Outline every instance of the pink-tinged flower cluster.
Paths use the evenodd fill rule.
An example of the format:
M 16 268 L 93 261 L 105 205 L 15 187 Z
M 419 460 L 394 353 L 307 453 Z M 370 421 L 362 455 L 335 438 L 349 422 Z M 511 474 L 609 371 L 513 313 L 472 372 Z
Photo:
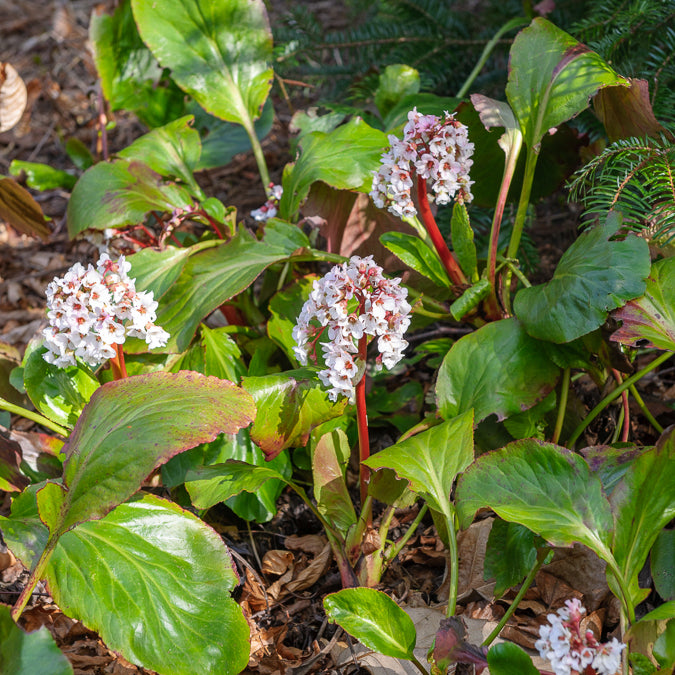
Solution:
M 170 335 L 160 327 L 155 325 L 157 302 L 153 300 L 153 292 L 136 292 L 134 279 L 127 276 L 131 266 L 122 255 L 117 261 L 111 260 L 107 254 L 102 254 L 95 269 L 90 263 L 86 269 L 78 262 L 62 277 L 54 279 L 48 286 L 46 291 L 49 325 L 43 332 L 48 351 L 43 355 L 46 361 L 60 367 L 76 364 L 76 357 L 95 368 L 106 360 L 116 356 L 114 345 L 123 344 L 127 336 L 143 338 L 150 348 L 165 346 Z
M 625 645 L 615 638 L 611 641 L 603 644 L 598 643 L 591 631 L 581 632 L 580 621 L 586 610 L 577 599 L 565 601 L 566 607 L 558 609 L 557 614 L 548 614 L 549 624 L 540 626 L 540 639 L 534 644 L 541 656 L 549 660 L 556 675 L 614 675 L 621 669 L 621 655 Z
M 283 193 L 283 187 L 280 185 L 276 185 L 270 182 L 269 189 L 269 196 L 267 202 L 259 208 L 252 211 L 250 215 L 257 221 L 262 222 L 266 221 L 271 218 L 275 217 L 278 211 L 278 205 Z
M 386 208 L 399 217 L 413 217 L 417 212 L 411 196 L 414 174 L 426 180 L 430 200 L 440 204 L 448 204 L 456 195 L 458 200 L 467 203 L 473 199 L 470 188 L 473 183 L 468 176 L 473 162 L 470 158 L 475 146 L 468 140 L 467 127 L 446 112 L 444 121 L 434 115 L 422 115 L 414 108 L 408 115 L 408 122 L 405 126 L 403 139 L 390 135 L 390 150 L 382 155 L 380 169 L 374 175 L 371 197 L 378 208 Z
M 297 344 L 294 349 L 297 359 L 305 366 L 311 357 L 316 363 L 316 344 L 321 336 L 327 334 L 328 340 L 321 343 L 326 368 L 318 373 L 322 383 L 329 388 L 329 398 L 335 402 L 340 394 L 354 400 L 354 388 L 363 375 L 365 365 L 359 357 L 358 343 L 366 335 L 377 337 L 378 356 L 376 361 L 390 369 L 401 359 L 408 344 L 403 335 L 409 326 L 411 307 L 407 301 L 407 289 L 400 287 L 400 279 L 386 279 L 382 274 L 382 268 L 373 262 L 372 255 L 365 258 L 354 256 L 346 263 L 335 266 L 321 280 L 315 280 L 309 298 L 304 305 L 292 334 Z

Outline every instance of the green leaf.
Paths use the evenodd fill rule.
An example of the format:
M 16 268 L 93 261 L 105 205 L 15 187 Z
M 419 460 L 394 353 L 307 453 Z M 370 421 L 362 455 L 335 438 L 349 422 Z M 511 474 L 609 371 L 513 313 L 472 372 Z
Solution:
M 440 261 L 436 252 L 417 236 L 401 232 L 386 232 L 380 236 L 380 242 L 403 262 L 416 271 L 432 281 L 438 286 L 446 289 L 450 284 L 447 274 Z
M 20 176 L 25 173 L 26 184 L 30 187 L 37 190 L 63 189 L 71 191 L 77 181 L 77 177 L 65 171 L 54 168 L 47 164 L 36 163 L 18 160 L 13 160 L 10 164 L 9 171 L 12 176 Z
M 671 619 L 666 625 L 665 629 L 657 639 L 653 648 L 653 655 L 662 669 L 671 669 L 675 663 L 675 619 Z
M 192 372 L 174 374 L 156 372 L 108 383 L 97 390 L 84 410 L 65 447 L 64 480 L 65 495 L 62 504 L 57 504 L 61 515 L 52 530 L 65 531 L 84 521 L 102 517 L 134 493 L 151 471 L 174 455 L 203 442 L 211 440 L 220 432 L 233 433 L 251 422 L 255 409 L 249 396 L 230 382 Z M 41 513 L 51 506 L 46 495 L 41 505 Z
M 525 142 L 529 148 L 537 152 L 542 139 L 546 132 L 575 116 L 587 107 L 590 99 L 600 88 L 622 84 L 628 86 L 628 81 L 615 73 L 598 55 L 563 31 L 544 19 L 536 17 L 529 27 L 521 31 L 515 39 L 510 51 L 509 80 L 506 89 L 507 98 L 522 130 Z
M 451 238 L 454 251 L 462 270 L 468 279 L 475 283 L 479 280 L 477 269 L 477 259 L 476 248 L 474 242 L 474 233 L 471 227 L 467 210 L 464 203 L 455 202 L 452 213 L 451 224 Z
M 163 181 L 160 175 L 138 160 L 118 159 L 111 162 L 102 162 L 93 166 L 82 175 L 75 186 L 68 204 L 67 213 L 68 231 L 71 238 L 89 228 L 102 229 L 136 224 L 143 221 L 147 213 L 156 210 L 162 212 L 171 212 L 176 208 L 185 208 L 192 205 L 192 199 L 189 193 L 184 187 Z
M 27 568 L 31 569 L 46 547 L 48 540 L 48 530 L 39 518 L 36 499 L 37 491 L 44 486 L 39 484 L 30 486 L 19 495 L 12 500 L 11 515 L 7 518 L 0 516 L 0 525 L 4 539 L 8 547 L 14 554 Z
M 675 601 L 669 601 L 661 605 L 655 609 L 649 612 L 640 619 L 639 619 L 638 623 L 650 621 L 661 621 L 675 618 Z
M 610 499 L 616 523 L 614 532 L 613 553 L 625 579 L 628 583 L 634 604 L 641 602 L 650 591 L 639 589 L 637 576 L 644 565 L 648 554 L 661 530 L 675 515 L 675 431 L 660 439 L 656 447 L 643 452 L 630 466 L 622 480 L 613 491 Z
M 197 672 L 237 675 L 245 668 L 249 653 L 249 628 L 241 610 L 230 594 L 238 581 L 231 558 L 220 537 L 195 516 L 172 503 L 147 494 L 119 506 L 102 520 L 85 523 L 60 538 L 47 567 L 47 577 L 51 594 L 64 612 L 99 633 L 109 648 L 122 653 L 127 660 L 166 675 L 187 675 Z
M 194 177 L 193 173 L 196 169 L 200 159 L 201 151 L 201 144 L 199 133 L 191 126 L 194 118 L 190 116 L 184 116 L 164 126 L 153 130 L 137 139 L 118 153 L 118 156 L 132 161 L 136 160 L 144 163 L 154 171 L 165 178 L 175 178 L 179 179 L 188 186 L 192 194 L 199 199 L 204 199 L 204 194 Z
M 492 646 L 488 652 L 487 657 L 488 664 L 491 675 L 539 675 L 539 671 L 534 665 L 530 656 L 520 647 L 514 643 L 503 642 Z
M 282 348 L 292 364 L 299 365 L 293 350 L 297 343 L 293 337 L 292 332 L 297 323 L 297 319 L 306 300 L 309 296 L 314 280 L 318 279 L 318 275 L 310 275 L 298 279 L 274 295 L 269 302 L 269 309 L 271 316 L 267 324 L 267 332 L 269 337 Z
M 673 564 L 675 560 L 675 530 L 662 530 L 657 537 L 651 550 L 650 557 L 651 572 L 656 590 L 663 599 L 670 601 L 675 601 L 675 570 Z
M 500 597 L 510 588 L 522 582 L 535 564 L 537 559 L 537 552 L 534 533 L 525 527 L 516 523 L 509 523 L 497 517 L 493 522 L 488 540 L 484 565 L 484 575 L 485 579 L 495 578 L 496 582 L 494 593 L 496 597 Z
M 357 521 L 356 514 L 347 487 L 345 476 L 346 463 L 349 459 L 350 451 L 349 444 L 345 433 L 340 428 L 322 436 L 315 447 L 312 460 L 312 471 L 314 487 L 314 493 L 319 512 L 344 535 Z
M 308 237 L 298 225 L 276 218 L 270 218 L 265 224 L 263 240 L 266 244 L 286 249 L 289 255 L 299 249 L 310 248 L 310 242 Z
M 39 237 L 45 240 L 49 237 L 51 233 L 41 208 L 26 189 L 19 185 L 12 179 L 0 175 L 0 218 L 16 229 L 21 233 Z
M 556 343 L 569 342 L 594 330 L 604 323 L 609 311 L 644 293 L 650 266 L 649 246 L 644 239 L 631 235 L 622 240 L 611 240 L 621 225 L 621 215 L 611 212 L 604 225 L 589 229 L 582 233 L 563 255 L 551 280 L 541 285 L 521 289 L 515 297 L 514 312 L 530 336 Z
M 486 130 L 494 128 L 504 128 L 504 132 L 498 140 L 498 144 L 505 154 L 507 166 L 512 162 L 512 155 L 518 156 L 522 143 L 522 133 L 513 112 L 507 103 L 493 99 L 480 94 L 471 94 L 470 99 Z
M 4 675 L 34 675 L 38 673 L 42 675 L 72 675 L 73 671 L 69 661 L 57 646 L 48 629 L 44 626 L 28 634 L 18 627 L 10 615 L 10 608 L 4 605 L 0 605 L 0 672 Z
M 66 141 L 65 150 L 69 158 L 79 170 L 84 171 L 94 164 L 94 158 L 88 147 L 78 137 L 71 137 Z
M 412 659 L 416 641 L 416 630 L 411 618 L 390 598 L 385 593 L 369 588 L 361 587 L 345 589 L 327 596 L 323 603 L 328 618 L 337 623 L 351 635 L 370 649 L 393 658 Z
M 568 546 L 576 542 L 584 543 L 606 561 L 611 555 L 609 551 L 613 522 L 610 506 L 602 491 L 601 483 L 581 457 L 559 446 L 529 439 L 514 442 L 501 449 L 484 454 L 459 478 L 456 494 L 456 503 L 461 527 L 468 527 L 476 511 L 482 507 L 489 507 L 506 521 L 519 523 L 538 534 L 555 546 Z
M 655 262 L 652 266 L 643 296 L 629 302 L 613 314 L 614 319 L 622 322 L 621 328 L 613 333 L 610 340 L 631 346 L 648 347 L 671 351 L 675 351 L 675 258 L 670 257 Z
M 401 477 L 410 481 L 410 488 L 428 502 L 431 509 L 447 514 L 451 492 L 456 476 L 473 461 L 473 415 L 471 410 L 457 417 L 451 419 L 385 449 L 367 459 L 364 464 L 372 468 L 391 468 Z
M 132 0 L 133 12 L 142 38 L 165 69 L 170 67 L 173 80 L 206 110 L 217 117 L 250 128 L 253 120 L 259 116 L 270 89 L 273 73 L 267 62 L 272 58 L 272 37 L 262 0 L 164 0 L 161 4 L 150 0 Z
M 464 292 L 458 299 L 454 301 L 450 307 L 450 312 L 454 319 L 458 321 L 466 314 L 476 307 L 484 299 L 490 294 L 490 282 L 486 279 L 481 279 L 464 291 Z
M 202 325 L 201 332 L 205 355 L 205 374 L 228 380 L 237 384 L 246 373 L 246 369 L 242 359 L 241 351 L 236 343 L 228 334 L 226 328 L 211 329 Z
M 265 412 L 257 417 L 250 432 L 252 439 L 265 453 L 268 459 L 275 457 L 283 450 L 290 447 L 302 447 L 307 443 L 311 430 L 320 424 L 343 414 L 347 403 L 346 399 L 334 403 L 329 400 L 328 395 L 318 381 L 315 370 L 304 368 L 271 375 L 243 378 L 242 386 L 253 398 L 258 409 Z
M 7 492 L 20 492 L 30 484 L 29 478 L 22 473 L 20 466 L 23 459 L 22 452 L 20 444 L 6 437 L 4 433 L 0 433 L 0 490 Z
M 187 248 L 168 247 L 161 251 L 150 248 L 141 249 L 127 259 L 131 265 L 130 276 L 135 279 L 136 289 L 140 291 L 152 291 L 155 300 L 159 301 L 179 278 L 189 257 L 200 249 L 195 246 Z
M 171 82 L 167 85 L 161 84 L 163 70 L 148 48 L 143 43 L 136 28 L 129 0 L 122 0 L 111 16 L 96 10 L 91 15 L 89 34 L 95 64 L 100 77 L 103 93 L 113 111 L 123 109 L 134 111 L 144 123 L 151 127 L 160 126 L 184 113 L 184 94 Z
M 454 344 L 444 359 L 439 370 L 436 391 L 437 403 L 442 417 L 450 418 L 470 409 L 475 408 L 475 421 L 480 422 L 491 414 L 496 414 L 499 421 L 510 415 L 528 409 L 547 396 L 554 388 L 559 376 L 559 368 L 548 359 L 539 342 L 527 335 L 516 318 L 511 318 L 488 324 L 463 337 Z
M 380 75 L 378 87 L 375 92 L 374 101 L 380 115 L 383 118 L 388 114 L 393 106 L 403 97 L 418 94 L 421 85 L 419 74 L 417 70 L 409 66 L 401 64 L 388 65 Z
M 304 136 L 302 140 L 302 151 L 295 163 L 287 165 L 284 170 L 282 183 L 284 191 L 279 206 L 279 217 L 288 220 L 293 220 L 298 210 L 308 195 L 311 185 L 317 181 L 322 181 L 333 187 L 341 189 L 369 189 L 373 172 L 377 170 L 380 163 L 380 157 L 388 141 L 384 133 L 369 126 L 359 117 L 355 117 L 347 123 L 328 133 L 316 131 Z
M 187 349 L 201 321 L 226 301 L 243 291 L 270 265 L 288 257 L 286 250 L 270 246 L 253 238 L 249 233 L 242 229 L 230 241 L 191 255 L 177 281 L 163 297 L 159 309 L 156 323 L 169 332 L 171 336 L 167 345 L 162 351 L 181 352 Z
M 185 484 L 194 506 L 200 509 L 207 509 L 218 503 L 223 502 L 242 492 L 256 493 L 267 481 L 278 480 L 287 483 L 287 479 L 278 471 L 267 466 L 258 466 L 235 460 L 228 460 L 227 462 L 210 466 L 205 466 L 188 472 L 185 478 Z
M 43 357 L 47 348 L 39 348 L 30 352 L 24 363 L 23 378 L 27 394 L 37 409 L 48 418 L 70 429 L 75 425 L 84 407 L 100 385 L 89 369 L 81 365 L 60 368 L 46 362 Z

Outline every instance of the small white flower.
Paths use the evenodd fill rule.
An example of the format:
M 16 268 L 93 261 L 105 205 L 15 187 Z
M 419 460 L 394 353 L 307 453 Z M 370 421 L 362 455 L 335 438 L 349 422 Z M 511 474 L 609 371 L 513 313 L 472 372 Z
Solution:
M 334 401 L 342 394 L 353 401 L 355 385 L 361 380 L 365 365 L 358 356 L 358 343 L 366 334 L 378 338 L 379 359 L 388 368 L 392 368 L 402 357 L 407 344 L 402 335 L 409 325 L 411 307 L 407 301 L 407 289 L 400 287 L 398 279 L 388 280 L 382 274 L 382 268 L 375 264 L 371 256 L 364 258 L 353 256 L 348 263 L 333 267 L 322 279 L 315 281 L 309 298 L 301 311 L 292 335 L 295 341 L 294 354 L 301 364 L 306 365 L 311 356 L 316 362 L 316 341 L 324 335 L 329 341 L 321 343 L 326 368 L 318 373 L 322 383 L 329 388 L 329 398 Z
M 264 222 L 277 215 L 279 202 L 283 194 L 283 187 L 280 185 L 276 185 L 270 182 L 268 194 L 268 200 L 260 207 L 250 212 L 251 217 L 258 222 Z
M 74 365 L 78 357 L 93 368 L 116 355 L 113 345 L 122 345 L 127 337 L 133 336 L 145 339 L 150 348 L 165 346 L 170 334 L 155 325 L 157 303 L 153 300 L 152 293 L 136 292 L 134 280 L 127 275 L 132 265 L 122 256 L 114 262 L 105 252 L 100 258 L 95 269 L 91 264 L 86 269 L 79 263 L 75 263 L 62 278 L 55 278 L 46 290 L 49 327 L 42 332 L 48 352 L 44 355 L 46 361 L 60 367 Z

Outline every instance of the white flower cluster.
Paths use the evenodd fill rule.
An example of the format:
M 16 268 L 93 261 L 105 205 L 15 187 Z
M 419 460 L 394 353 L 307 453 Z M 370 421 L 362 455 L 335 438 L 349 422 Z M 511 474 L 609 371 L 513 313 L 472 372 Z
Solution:
M 262 222 L 266 221 L 271 218 L 275 217 L 278 211 L 278 205 L 283 193 L 283 189 L 281 185 L 276 185 L 270 182 L 269 189 L 269 197 L 265 204 L 259 208 L 252 211 L 250 215 L 257 221 Z
M 580 619 L 586 611 L 578 599 L 565 601 L 566 607 L 558 610 L 556 614 L 548 614 L 549 625 L 540 626 L 540 639 L 535 643 L 535 647 L 540 653 L 541 657 L 549 660 L 553 667 L 555 675 L 573 675 L 587 672 L 588 667 L 592 668 L 597 675 L 614 675 L 621 669 L 621 653 L 626 646 L 615 638 L 611 642 L 599 644 L 590 630 L 582 635 L 580 627 Z
M 321 344 L 327 368 L 318 373 L 322 383 L 329 388 L 329 398 L 334 402 L 340 394 L 354 400 L 354 388 L 364 372 L 365 364 L 358 357 L 358 343 L 365 335 L 376 336 L 379 353 L 376 361 L 390 369 L 401 359 L 408 344 L 403 335 L 409 326 L 411 305 L 406 301 L 407 289 L 401 287 L 399 279 L 386 279 L 382 274 L 382 268 L 373 262 L 372 255 L 365 258 L 354 256 L 346 263 L 335 266 L 322 279 L 314 281 L 310 296 L 302 308 L 293 336 L 297 344 L 295 355 L 304 366 L 310 357 L 316 362 L 316 343 L 327 330 L 328 341 Z M 309 325 L 313 319 L 318 323 L 319 327 Z
M 150 348 L 164 346 L 170 336 L 166 331 L 155 325 L 157 302 L 153 300 L 153 292 L 136 292 L 134 279 L 127 276 L 131 266 L 122 255 L 117 261 L 111 260 L 107 254 L 101 254 L 96 270 L 90 263 L 86 269 L 78 262 L 61 278 L 54 278 L 46 290 L 49 325 L 43 332 L 48 351 L 43 355 L 46 361 L 60 367 L 75 365 L 77 356 L 93 368 L 116 355 L 113 345 L 123 344 L 127 336 L 143 338 Z
M 420 115 L 415 107 L 408 115 L 408 122 L 404 128 L 404 136 L 401 141 L 394 135 L 389 136 L 390 150 L 381 156 L 382 166 L 374 175 L 371 197 L 378 208 L 388 207 L 389 211 L 400 217 L 412 217 L 417 213 L 411 194 L 413 183 L 413 172 L 426 180 L 431 192 L 429 198 L 439 204 L 448 204 L 456 194 L 458 200 L 467 203 L 473 198 L 469 187 L 474 183 L 469 178 L 469 171 L 474 161 L 470 159 L 475 145 L 468 140 L 467 127 L 446 112 L 444 121 L 434 115 Z

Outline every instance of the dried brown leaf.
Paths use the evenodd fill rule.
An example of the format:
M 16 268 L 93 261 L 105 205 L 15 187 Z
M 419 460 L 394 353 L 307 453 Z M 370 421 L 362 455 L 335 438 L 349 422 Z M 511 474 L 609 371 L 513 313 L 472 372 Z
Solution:
M 0 133 L 7 131 L 17 124 L 23 115 L 27 102 L 27 92 L 25 84 L 22 79 L 12 65 L 0 62 Z

